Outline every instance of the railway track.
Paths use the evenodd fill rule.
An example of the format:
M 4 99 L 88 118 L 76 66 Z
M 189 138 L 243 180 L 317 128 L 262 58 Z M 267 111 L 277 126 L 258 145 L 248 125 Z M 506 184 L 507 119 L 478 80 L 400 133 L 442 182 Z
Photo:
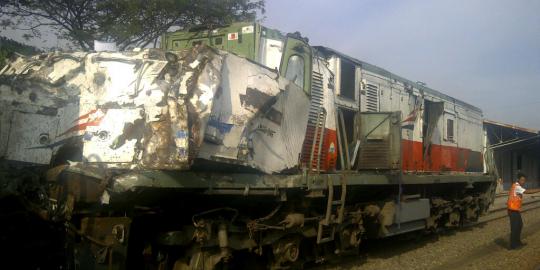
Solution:
M 329 260 L 322 264 L 306 264 L 305 269 L 331 270 L 340 269 L 347 269 L 352 266 L 360 268 L 362 264 L 367 263 L 370 254 L 377 254 L 376 257 L 379 257 L 381 253 L 389 253 L 388 258 L 395 256 L 400 256 L 399 254 L 421 247 L 425 244 L 438 240 L 439 235 L 459 233 L 462 229 L 467 230 L 474 227 L 478 227 L 497 220 L 507 218 L 507 208 L 500 206 L 491 210 L 485 215 L 479 218 L 477 222 L 467 224 L 460 228 L 450 229 L 434 234 L 424 234 L 417 232 L 412 232 L 406 235 L 402 235 L 386 239 L 381 239 L 377 241 L 366 241 L 357 254 L 349 256 L 338 256 Z M 540 208 L 540 200 L 524 201 L 522 208 L 522 212 L 527 212 Z
M 467 225 L 468 227 L 472 226 L 476 226 L 485 223 L 507 217 L 507 211 L 506 207 L 498 207 L 498 208 L 490 210 L 489 213 L 479 218 L 477 222 Z M 526 212 L 532 210 L 540 208 L 540 200 L 535 200 L 531 201 L 525 201 L 522 206 L 522 212 Z

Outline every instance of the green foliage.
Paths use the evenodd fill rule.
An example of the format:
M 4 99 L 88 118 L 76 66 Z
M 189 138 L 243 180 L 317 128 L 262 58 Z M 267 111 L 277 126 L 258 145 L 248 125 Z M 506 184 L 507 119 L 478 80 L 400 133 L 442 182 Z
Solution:
M 258 11 L 264 14 L 264 0 L 74 0 L 66 1 L 44 0 L 0 0 L 0 16 L 5 19 L 0 22 L 0 26 L 14 28 L 28 31 L 35 37 L 40 37 L 42 27 L 55 29 L 58 37 L 69 40 L 84 50 L 90 50 L 93 46 L 93 40 L 98 40 L 116 42 L 120 49 L 125 49 L 131 46 L 143 47 L 148 45 L 172 27 L 178 27 L 182 28 L 199 25 L 212 26 L 222 25 L 235 21 L 255 20 Z
M 11 54 L 15 52 L 20 54 L 27 55 L 31 55 L 41 52 L 37 48 L 20 43 L 10 39 L 4 37 L 0 37 L 0 69 L 4 66 L 6 61 Z

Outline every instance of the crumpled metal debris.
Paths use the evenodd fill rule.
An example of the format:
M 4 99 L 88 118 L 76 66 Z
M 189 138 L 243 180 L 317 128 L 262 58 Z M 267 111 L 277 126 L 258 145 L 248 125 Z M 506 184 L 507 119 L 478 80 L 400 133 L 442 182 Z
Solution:
M 104 169 L 148 169 L 189 170 L 192 165 L 202 161 L 239 165 L 254 168 L 266 173 L 275 173 L 296 167 L 306 129 L 310 101 L 308 96 L 300 87 L 281 77 L 274 71 L 235 55 L 201 46 L 186 51 L 172 52 L 151 49 L 135 52 L 62 53 L 58 52 L 38 55 L 28 58 L 20 56 L 8 63 L 0 73 L 0 130 L 0 156 L 8 160 L 36 164 L 61 164 L 63 159 L 76 161 Z

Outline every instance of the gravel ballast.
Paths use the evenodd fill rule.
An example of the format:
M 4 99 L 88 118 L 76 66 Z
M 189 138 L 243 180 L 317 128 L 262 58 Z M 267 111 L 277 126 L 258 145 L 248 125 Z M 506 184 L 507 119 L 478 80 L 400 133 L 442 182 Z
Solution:
M 316 268 L 331 270 L 354 269 L 358 270 L 381 269 L 435 269 L 439 270 L 456 269 L 540 269 L 540 208 L 522 213 L 524 225 L 522 239 L 527 245 L 519 250 L 508 250 L 509 240 L 509 223 L 508 216 L 479 225 L 452 231 L 437 235 L 409 235 L 365 243 L 358 256 L 344 258 Z

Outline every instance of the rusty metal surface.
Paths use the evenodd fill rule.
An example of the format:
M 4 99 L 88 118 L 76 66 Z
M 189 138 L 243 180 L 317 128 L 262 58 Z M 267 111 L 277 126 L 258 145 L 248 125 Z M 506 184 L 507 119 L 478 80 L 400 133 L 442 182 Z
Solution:
M 83 241 L 74 244 L 74 264 L 76 269 L 126 269 L 126 263 L 129 235 L 131 223 L 131 219 L 126 217 L 88 217 L 81 220 L 80 229 L 72 228 L 76 233 L 82 237 Z
M 311 190 L 326 189 L 328 181 L 332 181 L 334 186 L 339 186 L 340 179 L 344 178 L 349 186 L 362 185 L 398 185 L 400 175 L 371 172 L 366 172 L 342 175 L 338 174 L 303 175 L 299 174 L 289 175 L 271 175 L 244 173 L 216 173 L 148 171 L 131 172 L 113 177 L 110 191 L 121 193 L 139 188 L 172 188 L 195 189 L 207 189 L 217 193 L 219 189 L 240 191 L 236 194 L 247 196 L 259 190 L 269 191 L 268 195 L 279 196 L 279 190 L 288 189 L 307 188 Z M 449 174 L 431 175 L 403 174 L 402 183 L 411 185 L 441 183 L 471 183 L 491 182 L 493 177 L 479 173 L 472 173 L 468 174 Z

